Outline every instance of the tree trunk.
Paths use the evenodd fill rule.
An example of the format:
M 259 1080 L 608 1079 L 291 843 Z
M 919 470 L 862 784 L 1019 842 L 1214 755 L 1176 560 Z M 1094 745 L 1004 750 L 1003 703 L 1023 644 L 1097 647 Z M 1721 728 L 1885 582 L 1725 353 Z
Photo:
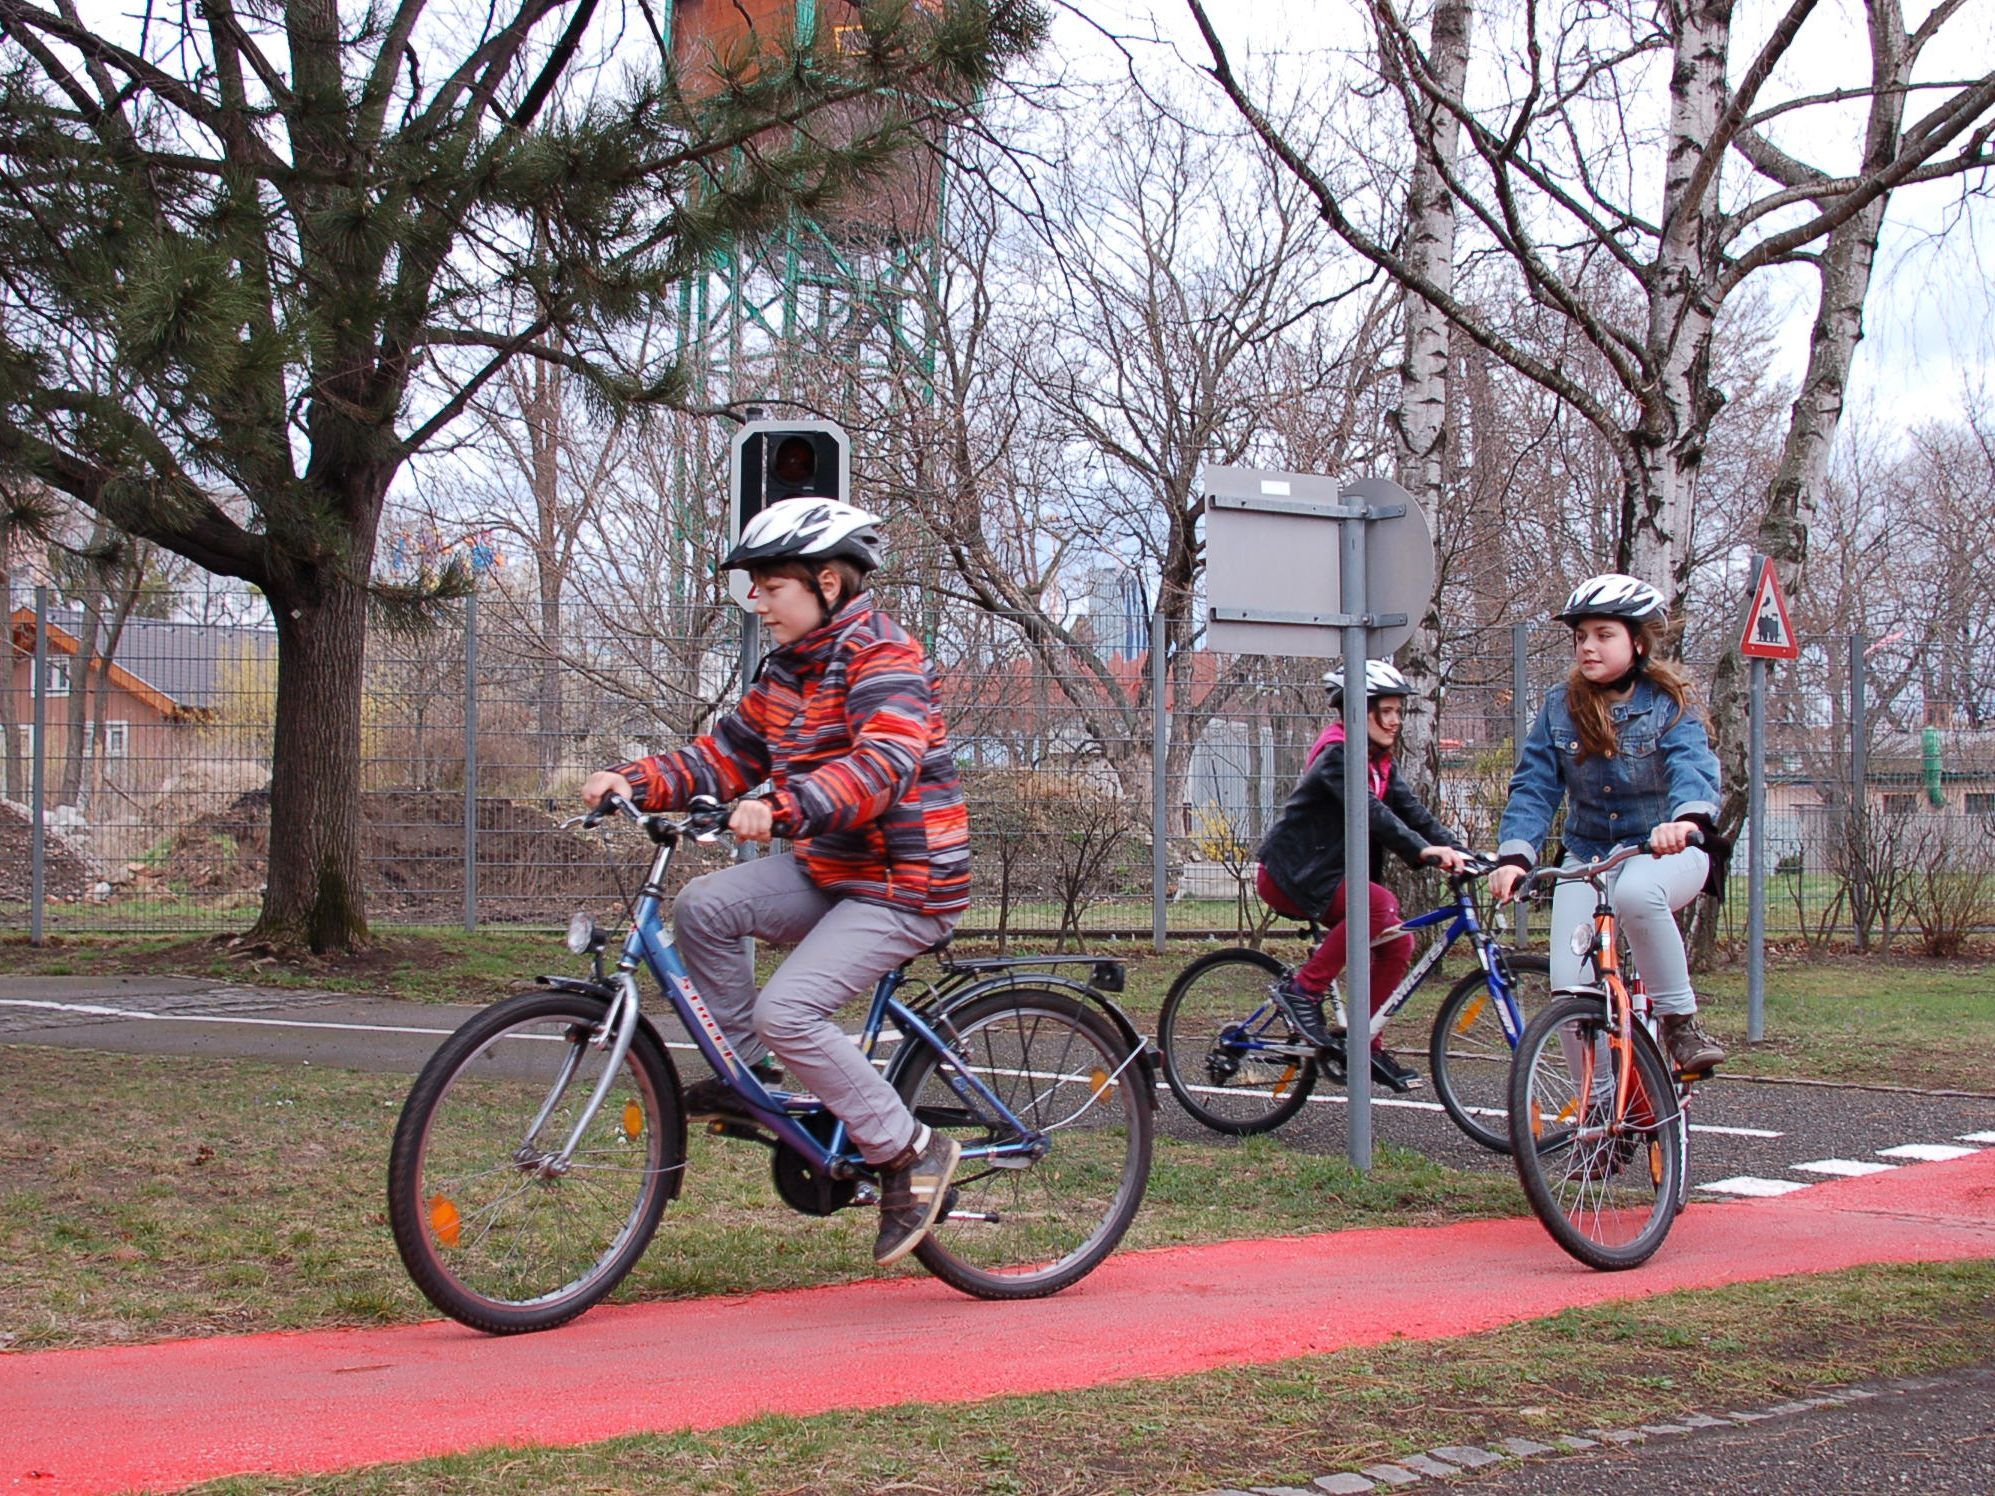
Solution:
M 1637 429 L 1629 433 L 1635 445 L 1635 471 L 1627 491 L 1617 565 L 1659 587 L 1675 608 L 1688 582 L 1698 477 L 1708 427 L 1722 401 L 1710 381 L 1710 347 L 1717 309 L 1709 298 L 1721 172 L 1700 172 L 1727 102 L 1725 71 L 1730 44 L 1731 0 L 1691 0 L 1677 13 L 1662 232 L 1649 290 L 1645 361 L 1651 384 Z
M 120 592 L 99 658 L 99 666 L 93 683 L 89 730 L 92 746 L 92 770 L 89 803 L 94 817 L 106 782 L 106 710 L 109 693 L 109 671 L 115 659 L 124 629 L 135 607 L 145 574 L 143 561 L 133 565 Z
M 70 692 L 67 700 L 63 766 L 54 801 L 56 805 L 76 807 L 80 802 L 93 671 L 107 668 L 98 658 L 98 640 L 102 619 L 102 592 L 92 586 L 82 612 L 82 619 L 72 659 Z
M 365 587 L 333 570 L 271 592 L 280 648 L 271 789 L 268 883 L 260 917 L 247 939 L 319 953 L 363 944 L 367 934 L 359 828 L 360 725 L 366 606 Z
M 1401 291 L 1404 350 L 1399 372 L 1400 400 L 1389 421 L 1394 436 L 1397 479 L 1421 507 L 1432 532 L 1440 515 L 1448 465 L 1446 446 L 1451 324 L 1437 306 L 1410 290 Z M 1425 108 L 1407 200 L 1404 251 L 1408 263 L 1429 283 L 1452 293 L 1456 222 L 1454 198 L 1444 183 L 1460 152 L 1457 118 L 1430 105 Z M 1437 599 L 1447 579 L 1437 573 L 1434 597 L 1428 600 L 1400 664 L 1423 708 L 1406 713 L 1400 760 L 1423 795 L 1431 791 L 1439 778 L 1438 726 L 1441 630 Z M 1437 87 L 1459 98 L 1467 68 L 1473 13 L 1472 0 L 1442 0 L 1433 17 L 1429 56 Z

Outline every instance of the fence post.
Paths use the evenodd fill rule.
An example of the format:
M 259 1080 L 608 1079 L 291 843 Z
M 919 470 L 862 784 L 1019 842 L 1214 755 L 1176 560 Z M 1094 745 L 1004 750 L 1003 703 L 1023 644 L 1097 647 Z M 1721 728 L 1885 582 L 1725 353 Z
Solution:
M 1529 624 L 1519 622 L 1511 626 L 1511 670 L 1513 753 L 1513 766 L 1520 758 L 1530 724 L 1530 709 L 1528 667 L 1528 646 Z M 1516 945 L 1522 946 L 1527 938 L 1528 904 L 1519 898 L 1513 903 L 1514 937 Z
M 1867 839 L 1867 712 L 1865 675 L 1867 636 L 1860 631 L 1851 633 L 1849 642 L 1850 798 L 1849 847 L 1851 859 L 1851 911 L 1860 949 L 1868 949 L 1869 903 L 1870 892 L 1866 875 Z
M 464 689 L 464 891 L 463 924 L 467 931 L 475 930 L 477 923 L 477 810 L 478 788 L 477 597 L 474 591 L 465 598 Z
M 46 799 L 48 634 L 48 586 L 35 586 L 35 639 L 33 653 L 33 676 L 30 857 L 31 863 L 30 918 L 30 943 L 38 947 L 43 943 L 46 899 Z M 74 679 L 70 689 L 80 689 Z
M 1150 647 L 1153 706 L 1152 838 L 1153 842 L 1153 950 L 1161 955 L 1166 947 L 1168 812 L 1165 803 L 1167 782 L 1166 763 L 1169 744 L 1169 717 L 1166 701 L 1166 619 L 1160 602 L 1150 620 Z

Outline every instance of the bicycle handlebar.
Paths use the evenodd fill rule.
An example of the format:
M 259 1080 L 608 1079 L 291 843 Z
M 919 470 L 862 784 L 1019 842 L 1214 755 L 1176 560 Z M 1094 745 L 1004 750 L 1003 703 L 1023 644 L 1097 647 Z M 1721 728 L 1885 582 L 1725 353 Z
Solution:
M 578 820 L 583 829 L 593 829 L 613 815 L 623 815 L 637 822 L 656 843 L 690 834 L 696 842 L 716 841 L 726 828 L 732 807 L 707 796 L 695 796 L 678 819 L 666 813 L 647 813 L 640 810 L 625 796 L 613 792 Z
M 1646 842 L 1618 849 L 1604 858 L 1568 867 L 1543 867 L 1532 869 L 1515 892 L 1514 897 L 1522 899 L 1539 883 L 1557 883 L 1571 881 L 1594 881 L 1626 862 L 1643 855 L 1653 855 L 1650 846 Z M 1702 830 L 1692 829 L 1688 845 L 1701 846 L 1705 840 Z

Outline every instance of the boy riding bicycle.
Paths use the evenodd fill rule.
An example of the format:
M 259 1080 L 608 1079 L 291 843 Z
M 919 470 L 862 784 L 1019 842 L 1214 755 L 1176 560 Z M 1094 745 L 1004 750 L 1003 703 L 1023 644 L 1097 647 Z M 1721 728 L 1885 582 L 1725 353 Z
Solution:
M 912 1252 L 942 1211 L 960 1147 L 922 1125 L 830 1016 L 892 968 L 946 940 L 969 900 L 968 820 L 952 752 L 921 646 L 867 599 L 868 576 L 881 562 L 877 518 L 836 499 L 803 497 L 772 503 L 752 520 L 722 565 L 751 574 L 751 602 L 775 644 L 736 708 L 688 746 L 595 772 L 581 791 L 592 808 L 614 791 L 651 811 L 683 808 L 696 795 L 736 801 L 728 827 L 742 841 L 790 840 L 793 849 L 699 876 L 679 894 L 672 909 L 678 951 L 724 1034 L 745 1059 L 771 1053 L 838 1117 L 881 1180 L 881 1221 L 874 1257 L 885 1266 Z M 717 1077 L 686 1088 L 689 1118 L 737 1116 L 737 1094 Z M 796 947 L 758 994 L 751 942 L 756 937 Z M 773 1083 L 777 1072 L 764 1060 L 754 1066 L 760 1079 Z

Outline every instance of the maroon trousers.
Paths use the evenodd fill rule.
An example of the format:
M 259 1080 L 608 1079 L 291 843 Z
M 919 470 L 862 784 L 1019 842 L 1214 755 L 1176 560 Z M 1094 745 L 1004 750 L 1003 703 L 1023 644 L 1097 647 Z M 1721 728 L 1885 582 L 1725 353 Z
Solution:
M 1263 867 L 1257 874 L 1257 889 L 1262 900 L 1278 913 L 1291 918 L 1312 919 L 1329 927 L 1324 940 L 1294 974 L 1295 985 L 1320 999 L 1343 969 L 1346 951 L 1344 905 L 1348 880 L 1334 888 L 1327 908 L 1314 914 L 1298 909 Z M 1372 946 L 1370 1007 L 1374 1014 L 1383 1006 L 1409 968 L 1415 943 L 1412 934 L 1404 933 Z M 1369 883 L 1369 924 L 1375 940 L 1378 932 L 1397 924 L 1402 914 L 1394 894 L 1382 884 Z M 1373 1049 L 1382 1048 L 1382 1040 L 1373 1039 Z

